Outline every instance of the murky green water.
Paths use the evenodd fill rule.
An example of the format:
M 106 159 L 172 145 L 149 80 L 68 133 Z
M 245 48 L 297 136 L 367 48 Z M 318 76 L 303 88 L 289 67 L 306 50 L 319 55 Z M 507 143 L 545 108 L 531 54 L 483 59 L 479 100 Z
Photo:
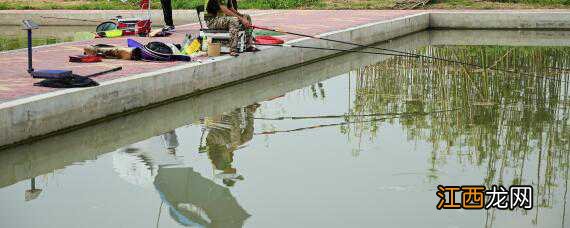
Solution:
M 94 39 L 94 33 L 96 26 L 42 26 L 38 29 L 33 31 L 32 45 L 35 46 L 48 45 L 66 42 L 80 41 Z M 18 26 L 0 26 L 0 52 L 18 49 L 27 48 L 27 34 L 26 30 L 22 30 L 22 27 Z M 276 33 L 268 33 L 267 31 L 257 30 L 253 34 L 260 35 L 273 35 Z M 157 29 L 161 27 L 157 25 L 157 26 L 152 29 Z
M 0 152 L 0 227 L 177 227 L 190 226 L 221 227 L 495 227 L 568 227 L 566 204 L 570 155 L 570 51 L 564 34 L 538 32 L 531 34 L 482 31 L 434 31 L 416 34 L 392 41 L 383 47 L 414 50 L 423 54 L 525 72 L 526 76 L 435 61 L 355 54 L 345 55 L 194 97 L 23 146 Z M 441 185 L 530 185 L 534 187 L 533 210 L 437 210 L 436 186 Z M 523 46 L 503 46 L 489 45 L 505 42 Z M 486 37 L 475 42 L 468 37 Z
M 32 42 L 33 46 L 48 45 L 64 42 L 79 41 L 93 38 L 92 32 L 93 32 L 96 26 L 44 26 L 37 30 L 33 30 Z M 0 51 L 5 51 L 24 48 L 27 48 L 27 33 L 19 26 L 0 26 Z

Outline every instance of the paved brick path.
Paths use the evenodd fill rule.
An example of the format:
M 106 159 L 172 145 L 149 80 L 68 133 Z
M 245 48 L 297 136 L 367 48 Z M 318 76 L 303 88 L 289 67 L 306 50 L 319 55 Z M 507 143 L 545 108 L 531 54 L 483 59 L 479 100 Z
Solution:
M 418 13 L 418 11 L 343 11 L 312 10 L 308 11 L 282 11 L 254 12 L 253 19 L 255 25 L 280 28 L 286 31 L 294 31 L 300 33 L 315 35 L 370 23 Z M 126 46 L 126 37 L 110 39 L 98 39 L 87 41 L 65 43 L 34 48 L 34 69 L 69 69 L 78 74 L 89 74 L 119 66 L 123 67 L 122 71 L 96 77 L 96 81 L 104 81 L 141 73 L 149 72 L 177 65 L 186 64 L 182 62 L 149 62 L 106 59 L 99 63 L 68 63 L 68 56 L 82 54 L 84 46 L 102 43 Z M 11 52 L 0 53 L 0 103 L 26 97 L 50 92 L 57 89 L 36 87 L 32 84 L 38 80 L 30 78 L 26 71 L 27 65 L 27 59 L 25 49 Z M 152 38 L 154 40 L 168 41 L 174 43 L 181 43 L 185 33 L 197 34 L 198 24 L 177 26 L 177 33 L 167 38 Z M 148 42 L 151 38 L 132 37 L 143 43 Z M 294 36 L 285 36 L 285 40 L 299 38 Z M 49 29 L 48 26 L 41 29 Z

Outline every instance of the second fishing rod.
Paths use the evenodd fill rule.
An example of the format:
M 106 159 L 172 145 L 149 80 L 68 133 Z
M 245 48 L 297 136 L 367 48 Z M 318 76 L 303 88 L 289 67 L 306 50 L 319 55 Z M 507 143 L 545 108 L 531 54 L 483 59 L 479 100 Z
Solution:
M 526 73 L 514 70 L 497 68 L 492 66 L 490 67 L 486 67 L 478 64 L 465 62 L 437 57 L 408 52 L 391 49 L 372 46 L 345 41 L 310 35 L 292 32 L 284 31 L 279 29 L 275 29 L 264 27 L 252 25 L 251 27 L 257 29 L 282 33 L 298 36 L 316 39 L 333 42 L 356 46 L 363 48 L 369 48 L 379 50 L 386 51 L 418 57 L 437 60 L 458 64 L 470 66 L 479 68 L 484 69 L 488 69 L 517 74 L 528 76 L 536 78 L 541 78 L 547 80 L 551 80 L 565 83 L 569 82 L 560 79 L 541 76 Z
M 393 56 L 404 57 L 419 58 L 418 56 L 399 54 L 393 53 L 377 52 L 373 52 L 358 50 L 345 49 L 329 48 L 310 46 L 305 46 L 290 44 L 257 44 L 255 45 L 265 46 L 286 47 L 298 48 L 307 49 L 324 50 L 331 51 L 348 52 L 359 53 L 377 55 L 382 55 Z

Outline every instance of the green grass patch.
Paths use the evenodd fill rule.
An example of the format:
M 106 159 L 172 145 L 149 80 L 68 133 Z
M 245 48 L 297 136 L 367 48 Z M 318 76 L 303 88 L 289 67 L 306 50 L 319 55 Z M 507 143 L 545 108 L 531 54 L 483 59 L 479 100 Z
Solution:
M 112 10 L 137 9 L 139 8 L 138 4 L 139 0 L 129 0 L 125 2 L 117 0 L 100 0 L 78 1 L 48 2 L 36 1 L 11 0 L 4 2 L 0 2 L 0 10 L 17 9 L 61 9 L 84 10 Z M 312 7 L 322 5 L 320 0 L 243 0 L 238 3 L 241 9 L 288 9 Z M 204 0 L 172 0 L 172 5 L 174 9 L 194 9 L 196 6 L 204 4 Z M 151 5 L 152 8 L 157 9 L 161 8 L 159 1 L 154 1 Z
M 27 38 L 25 37 L 0 37 L 0 51 L 4 51 L 16 49 L 25 48 L 27 45 Z M 41 38 L 33 38 L 32 41 L 32 45 L 35 46 L 47 45 L 59 43 L 64 42 L 69 42 L 74 40 L 73 37 L 62 38 L 48 37 L 43 37 Z
M 482 0 L 478 1 L 472 0 L 434 0 L 429 7 L 434 8 L 442 8 L 465 9 L 521 9 L 544 8 L 568 8 L 570 5 L 570 0 Z
M 239 3 L 239 7 L 243 9 L 290 9 L 315 6 L 319 5 L 320 0 L 240 0 Z M 199 5 L 203 5 L 205 1 L 201 0 L 173 0 L 172 2 L 173 8 L 178 9 L 192 9 Z M 155 3 L 154 7 L 159 7 L 161 6 Z
M 391 9 L 395 7 L 398 0 L 239 0 L 240 9 Z M 139 0 L 128 0 L 126 3 L 119 0 L 60 0 L 56 1 L 32 0 L 5 0 L 0 3 L 0 10 L 19 9 L 45 9 L 43 10 L 56 9 L 85 10 L 114 10 L 139 9 L 138 4 Z M 477 9 L 518 9 L 541 8 L 570 8 L 570 0 L 466 0 L 433 0 L 431 4 L 427 5 L 428 8 Z M 173 9 L 192 9 L 199 5 L 203 5 L 205 0 L 172 0 Z M 161 9 L 160 1 L 153 1 L 151 6 L 155 9 Z

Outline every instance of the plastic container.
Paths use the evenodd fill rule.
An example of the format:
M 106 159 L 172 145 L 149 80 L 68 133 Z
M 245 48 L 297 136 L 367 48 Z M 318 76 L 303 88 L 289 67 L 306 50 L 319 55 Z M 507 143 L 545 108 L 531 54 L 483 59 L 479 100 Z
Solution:
M 208 45 L 208 49 L 207 52 L 209 57 L 213 57 L 220 56 L 221 52 L 221 44 L 219 43 L 211 43 Z

